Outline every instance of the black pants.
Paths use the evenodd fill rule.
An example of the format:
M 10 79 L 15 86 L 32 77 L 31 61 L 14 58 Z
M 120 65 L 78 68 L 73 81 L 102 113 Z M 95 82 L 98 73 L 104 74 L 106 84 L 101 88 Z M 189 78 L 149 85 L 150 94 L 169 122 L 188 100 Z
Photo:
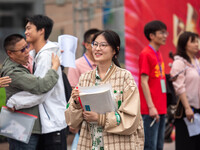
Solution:
M 67 144 L 66 140 L 67 136 L 67 130 L 66 128 L 60 131 L 53 132 L 46 134 L 42 134 L 40 137 L 38 145 L 37 150 L 67 150 Z
M 187 127 L 183 119 L 183 118 L 179 119 L 176 119 L 175 121 L 176 133 L 175 137 L 176 135 L 176 150 L 199 150 L 200 148 L 200 135 L 189 137 L 189 133 L 188 132 Z

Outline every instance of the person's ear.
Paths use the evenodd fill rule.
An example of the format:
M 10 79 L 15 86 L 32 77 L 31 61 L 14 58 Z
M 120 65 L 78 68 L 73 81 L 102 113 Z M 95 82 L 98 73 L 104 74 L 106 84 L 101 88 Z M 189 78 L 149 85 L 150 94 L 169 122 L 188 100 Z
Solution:
M 116 53 L 118 54 L 119 53 L 119 49 L 120 49 L 119 46 L 117 46 L 117 50 L 114 50 L 114 55 L 116 55 Z M 116 52 L 116 51 L 118 51 Z M 118 52 L 118 53 L 117 52 Z
M 8 50 L 7 51 L 7 55 L 10 57 L 12 57 L 12 52 Z
M 9 57 L 9 58 L 13 59 L 15 54 L 16 53 L 10 52 L 12 51 L 7 50 L 7 54 Z
M 118 52 L 120 49 L 118 45 L 117 50 Z
M 113 50 L 113 56 L 117 55 L 116 54 L 116 50 L 114 48 Z
M 41 35 L 45 33 L 45 29 L 43 28 L 39 30 L 40 34 Z
M 150 40 L 152 40 L 155 36 L 155 34 L 154 33 L 150 33 L 149 36 Z
M 91 47 L 91 43 L 86 43 L 88 42 L 84 43 L 85 48 L 88 49 Z

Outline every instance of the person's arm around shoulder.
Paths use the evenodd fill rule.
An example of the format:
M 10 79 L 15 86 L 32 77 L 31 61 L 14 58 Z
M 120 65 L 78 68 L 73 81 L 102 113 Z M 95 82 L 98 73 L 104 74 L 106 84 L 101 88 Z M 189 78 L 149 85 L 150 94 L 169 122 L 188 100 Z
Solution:
M 39 104 L 43 103 L 46 98 L 49 95 L 44 94 L 41 94 L 46 92 L 47 92 L 52 89 L 57 82 L 58 78 L 58 74 L 56 72 L 60 65 L 60 61 L 57 55 L 54 57 L 53 53 L 52 55 L 52 69 L 49 70 L 44 78 L 35 77 L 35 76 L 31 74 L 27 74 L 26 77 L 30 76 L 29 77 L 31 81 L 30 82 L 29 80 L 30 84 L 20 85 L 18 85 L 18 89 L 20 87 L 25 90 L 27 90 L 27 91 L 23 91 L 15 94 L 7 100 L 7 106 L 11 108 L 15 107 L 17 109 L 27 108 L 32 107 Z M 42 93 L 39 95 L 33 95 L 35 92 L 35 94 L 39 92 L 40 93 Z M 24 80 L 28 78 L 26 78 L 22 76 L 22 80 Z M 35 84 L 35 88 L 31 85 Z M 15 83 L 15 87 L 17 84 L 18 83 Z M 29 92 L 28 92 L 28 88 L 29 89 Z M 52 71 L 54 72 L 49 72 Z M 28 93 L 30 92 L 32 93 Z M 23 96 L 23 100 L 22 98 Z M 51 77 L 48 77 L 49 76 Z M 52 81 L 49 81 L 50 80 Z M 32 88 L 32 91 L 31 90 Z
M 145 74 L 142 74 L 141 77 L 141 85 L 143 92 L 144 96 L 146 100 L 147 105 L 149 109 L 149 116 L 153 118 L 156 118 L 156 122 L 157 121 L 159 120 L 159 116 L 156 108 L 155 107 L 153 102 L 152 99 L 149 86 L 148 84 L 149 76 Z
M 58 56 L 59 55 L 55 55 L 55 57 L 53 52 L 52 55 L 52 65 L 51 69 L 55 70 L 56 71 L 57 71 L 60 65 L 60 60 Z
M 36 77 L 35 75 L 23 72 L 24 71 L 17 71 L 19 70 L 14 71 L 10 77 L 13 78 L 12 86 L 22 90 L 23 91 L 27 91 L 33 94 L 38 94 L 36 95 L 42 94 L 47 92 L 53 88 L 57 82 L 59 77 L 56 71 L 60 65 L 60 63 L 59 59 L 57 55 L 55 57 L 52 53 L 52 65 L 51 69 L 49 69 L 43 78 L 39 77 Z
M 41 79 L 42 83 L 41 81 L 41 86 L 39 87 L 42 87 L 37 90 L 39 90 L 38 92 L 40 93 L 34 93 L 36 94 L 40 94 L 45 93 L 49 91 L 54 87 L 58 80 L 59 76 L 57 72 L 57 71 L 60 66 L 60 60 L 58 56 L 59 55 L 55 55 L 54 57 L 54 53 L 52 53 L 52 57 L 51 61 L 52 65 L 51 69 L 48 69 L 50 70 L 46 73 L 45 77 Z

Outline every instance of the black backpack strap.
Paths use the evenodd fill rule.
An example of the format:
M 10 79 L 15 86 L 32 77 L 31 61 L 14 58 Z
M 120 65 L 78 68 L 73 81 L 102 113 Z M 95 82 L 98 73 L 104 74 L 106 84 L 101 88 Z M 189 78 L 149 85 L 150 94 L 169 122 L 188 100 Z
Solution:
M 70 84 L 66 75 L 63 70 L 64 68 L 65 67 L 61 66 L 62 70 L 62 74 L 64 86 L 65 92 L 66 101 L 68 102 L 71 96 L 72 88 Z

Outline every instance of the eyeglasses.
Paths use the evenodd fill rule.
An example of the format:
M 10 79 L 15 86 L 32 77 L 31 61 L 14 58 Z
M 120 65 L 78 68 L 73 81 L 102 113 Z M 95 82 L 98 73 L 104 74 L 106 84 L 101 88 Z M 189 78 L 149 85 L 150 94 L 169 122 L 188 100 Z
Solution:
M 169 34 L 169 32 L 165 31 L 160 31 L 157 33 L 168 36 Z
M 106 48 L 108 45 L 108 44 L 104 42 L 100 43 L 93 41 L 91 45 L 93 48 L 97 48 L 99 45 L 99 47 L 101 50 Z
M 24 53 L 26 49 L 29 49 L 30 45 L 31 44 L 27 44 L 25 47 L 20 50 L 11 50 L 9 51 L 16 52 L 21 51 L 21 53 Z

